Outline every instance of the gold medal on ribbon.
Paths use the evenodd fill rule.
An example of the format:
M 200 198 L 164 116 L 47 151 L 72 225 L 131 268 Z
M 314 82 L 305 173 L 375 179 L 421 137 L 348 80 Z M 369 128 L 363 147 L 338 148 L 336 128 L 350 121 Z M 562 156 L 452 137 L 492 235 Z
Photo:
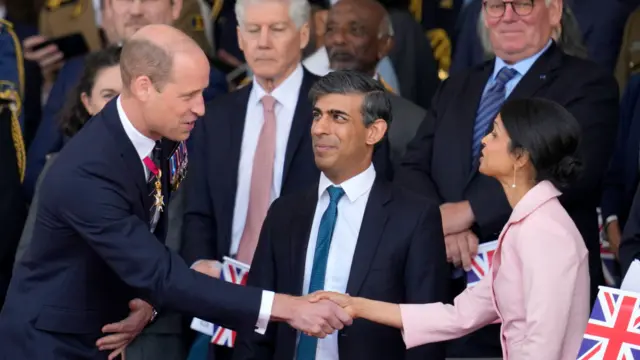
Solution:
M 155 196 L 154 194 L 155 201 L 154 205 L 160 212 L 164 210 L 163 209 L 164 204 L 162 192 L 161 177 L 162 173 L 159 169 L 156 177 L 156 181 L 154 185 L 155 187 Z

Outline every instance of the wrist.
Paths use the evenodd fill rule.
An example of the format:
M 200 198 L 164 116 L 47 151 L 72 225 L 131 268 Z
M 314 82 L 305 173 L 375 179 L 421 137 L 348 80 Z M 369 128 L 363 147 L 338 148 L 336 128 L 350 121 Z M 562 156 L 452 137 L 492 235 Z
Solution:
M 352 300 L 352 313 L 351 315 L 355 321 L 356 318 L 362 318 L 365 313 L 366 315 L 366 299 L 359 297 L 353 297 Z
M 274 297 L 271 314 L 271 320 L 274 321 L 286 322 L 292 319 L 292 314 L 296 305 L 296 299 L 292 296 L 281 294 L 275 294 Z

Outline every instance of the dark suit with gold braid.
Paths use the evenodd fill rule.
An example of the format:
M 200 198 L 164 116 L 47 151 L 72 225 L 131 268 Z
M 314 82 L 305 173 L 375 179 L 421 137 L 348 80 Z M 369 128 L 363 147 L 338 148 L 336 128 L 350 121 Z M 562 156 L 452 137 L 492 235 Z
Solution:
M 26 217 L 27 209 L 22 189 L 22 183 L 25 173 L 26 155 L 23 135 L 24 119 L 22 111 L 22 101 L 24 93 L 25 76 L 21 45 L 11 23 L 0 19 L 0 165 L 2 169 L 0 179 L 0 230 L 2 234 L 0 238 L 0 308 L 2 307 L 12 272 L 13 259 L 15 252 Z

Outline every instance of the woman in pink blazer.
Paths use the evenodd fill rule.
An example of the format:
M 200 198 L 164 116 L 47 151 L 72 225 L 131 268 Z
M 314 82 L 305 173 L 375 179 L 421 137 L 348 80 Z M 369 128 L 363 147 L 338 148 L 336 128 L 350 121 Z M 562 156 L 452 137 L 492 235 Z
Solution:
M 512 100 L 504 105 L 496 119 L 491 133 L 484 138 L 480 170 L 483 174 L 493 177 L 502 184 L 513 211 L 501 233 L 490 271 L 476 286 L 467 289 L 455 298 L 453 305 L 440 303 L 422 304 L 391 304 L 329 292 L 315 293 L 311 300 L 330 299 L 347 309 L 354 318 L 361 318 L 401 329 L 407 348 L 461 337 L 489 324 L 501 323 L 501 338 L 504 360 L 575 360 L 589 316 L 589 288 L 588 255 L 584 242 L 574 223 L 558 200 L 560 192 L 557 188 L 567 184 L 579 174 L 580 162 L 574 157 L 579 141 L 580 127 L 569 112 L 553 102 L 539 99 Z

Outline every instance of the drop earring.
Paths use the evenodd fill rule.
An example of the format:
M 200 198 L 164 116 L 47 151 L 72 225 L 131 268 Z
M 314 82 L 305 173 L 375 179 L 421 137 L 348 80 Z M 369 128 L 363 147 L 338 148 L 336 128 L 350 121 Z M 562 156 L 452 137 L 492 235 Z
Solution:
M 511 187 L 512 188 L 516 188 L 516 172 L 517 170 L 515 164 L 514 166 L 513 177 L 513 181 Z

